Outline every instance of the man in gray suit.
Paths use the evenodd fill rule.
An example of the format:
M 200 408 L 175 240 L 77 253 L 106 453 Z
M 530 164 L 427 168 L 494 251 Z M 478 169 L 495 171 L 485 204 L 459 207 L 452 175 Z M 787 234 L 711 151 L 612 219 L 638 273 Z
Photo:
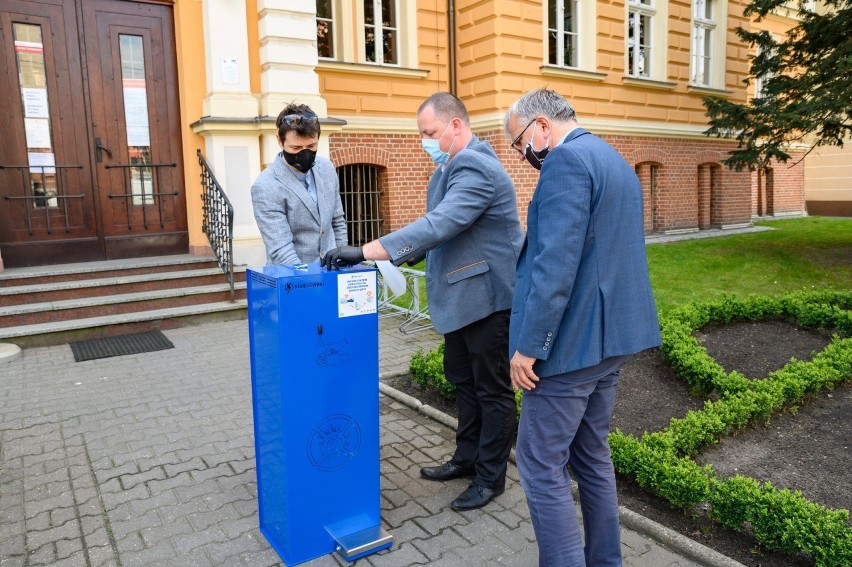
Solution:
M 455 385 L 458 410 L 457 447 L 452 459 L 442 465 L 420 469 L 424 478 L 440 481 L 472 476 L 472 484 L 450 505 L 458 511 L 479 508 L 504 491 L 507 463 L 516 428 L 514 397 L 508 375 L 508 321 L 516 263 L 523 240 L 514 186 L 489 143 L 480 141 L 471 131 L 468 114 L 462 102 L 451 93 L 437 93 L 428 98 L 417 111 L 422 147 L 438 165 L 428 184 L 427 214 L 405 227 L 360 247 L 342 247 L 328 252 L 322 262 L 329 268 L 354 264 L 364 260 L 392 260 L 396 265 L 426 255 L 426 282 L 430 316 L 436 330 L 445 335 L 444 369 L 447 380 Z
M 504 127 L 514 149 L 541 173 L 528 210 L 526 241 L 518 264 L 510 327 L 511 376 L 513 387 L 524 390 L 516 451 L 517 463 L 539 547 L 540 567 L 621 566 L 619 518 L 614 472 L 607 439 L 620 369 L 632 354 L 661 344 L 655 301 L 650 286 L 644 241 L 642 190 L 635 172 L 611 146 L 578 126 L 574 109 L 562 96 L 545 88 L 526 93 L 508 110 Z M 580 534 L 566 464 L 578 482 L 585 537 L 585 547 Z
M 306 104 L 290 104 L 283 109 L 276 120 L 278 143 L 282 150 L 273 162 L 257 178 L 251 188 L 254 215 L 266 247 L 268 264 L 287 265 L 306 264 L 318 261 L 323 253 L 330 249 L 347 243 L 347 233 L 337 174 L 333 164 L 326 158 L 317 156 L 320 129 L 319 118 Z

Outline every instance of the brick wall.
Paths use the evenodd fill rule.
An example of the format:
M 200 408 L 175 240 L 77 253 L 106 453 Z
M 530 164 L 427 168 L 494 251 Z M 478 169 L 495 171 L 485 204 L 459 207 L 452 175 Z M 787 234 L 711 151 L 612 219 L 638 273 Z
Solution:
M 732 144 L 715 140 L 693 140 L 656 137 L 602 136 L 633 166 L 642 183 L 645 206 L 645 228 L 647 233 L 699 228 L 703 229 L 750 222 L 753 214 L 767 215 L 804 211 L 803 167 L 780 165 L 772 168 L 768 186 L 765 179 L 761 194 L 754 175 L 747 171 L 737 172 L 720 165 Z M 424 215 L 427 182 L 435 166 L 421 148 L 419 135 L 338 133 L 330 136 L 330 158 L 336 166 L 360 163 L 380 167 L 380 182 L 383 189 L 382 202 L 383 232 L 391 232 Z M 538 178 L 538 172 L 520 159 L 518 153 L 509 148 L 502 131 L 476 132 L 480 139 L 490 142 L 516 185 L 521 222 L 525 224 L 527 207 Z M 765 213 L 758 213 L 758 202 L 762 198 Z M 652 190 L 652 174 L 656 181 Z
M 787 163 L 774 162 L 764 171 L 750 173 L 751 187 L 751 204 L 753 216 L 769 216 L 805 212 L 804 179 L 804 168 L 803 163 L 799 163 L 804 156 L 801 152 L 791 152 L 791 157 Z

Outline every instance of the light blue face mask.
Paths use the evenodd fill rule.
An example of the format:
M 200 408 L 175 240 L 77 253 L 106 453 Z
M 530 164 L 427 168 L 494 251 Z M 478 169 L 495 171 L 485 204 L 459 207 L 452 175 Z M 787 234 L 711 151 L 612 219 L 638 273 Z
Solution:
M 450 125 L 450 123 L 448 123 L 441 135 L 438 139 L 426 139 L 428 138 L 421 139 L 421 143 L 422 147 L 432 160 L 434 163 L 443 164 L 447 162 L 450 156 L 449 152 L 443 152 L 440 148 L 440 139 L 444 134 Z M 452 149 L 452 145 L 451 143 L 450 149 Z M 455 137 L 453 143 L 455 142 Z

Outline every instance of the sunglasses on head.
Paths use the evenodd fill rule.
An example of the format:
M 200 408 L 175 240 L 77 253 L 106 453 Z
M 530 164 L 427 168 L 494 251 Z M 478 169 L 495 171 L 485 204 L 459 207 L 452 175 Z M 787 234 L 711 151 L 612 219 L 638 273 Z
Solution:
M 290 114 L 283 117 L 284 122 L 289 126 L 297 125 L 301 123 L 312 124 L 317 123 L 319 119 L 318 119 L 317 115 L 310 113 L 304 114 Z

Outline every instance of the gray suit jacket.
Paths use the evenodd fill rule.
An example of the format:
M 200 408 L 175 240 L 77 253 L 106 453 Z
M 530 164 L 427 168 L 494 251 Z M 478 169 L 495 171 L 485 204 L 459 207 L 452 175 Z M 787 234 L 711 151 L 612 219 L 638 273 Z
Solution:
M 397 266 L 408 259 L 421 257 L 427 253 L 426 280 L 430 316 L 435 329 L 441 333 L 451 332 L 511 306 L 515 266 L 523 243 L 523 235 L 518 215 L 514 185 L 489 144 L 474 137 L 464 150 L 452 157 L 444 169 L 438 167 L 430 179 L 427 196 L 427 214 L 407 226 L 379 239 Z
M 347 244 L 347 233 L 336 170 L 328 159 L 318 156 L 312 169 L 317 189 L 317 202 L 313 200 L 302 183 L 279 155 L 257 178 L 251 188 L 254 215 L 265 245 L 269 264 L 286 265 L 317 262 L 322 254 L 335 247 Z
M 610 145 L 581 128 L 577 128 L 568 134 L 564 143 L 550 150 L 543 165 L 538 183 L 528 209 L 526 242 L 517 269 L 515 294 L 510 321 L 510 356 L 516 351 L 538 359 L 533 369 L 540 378 L 594 366 L 606 358 L 632 354 L 661 344 L 657 313 L 649 279 L 644 239 L 642 189 L 635 172 Z

